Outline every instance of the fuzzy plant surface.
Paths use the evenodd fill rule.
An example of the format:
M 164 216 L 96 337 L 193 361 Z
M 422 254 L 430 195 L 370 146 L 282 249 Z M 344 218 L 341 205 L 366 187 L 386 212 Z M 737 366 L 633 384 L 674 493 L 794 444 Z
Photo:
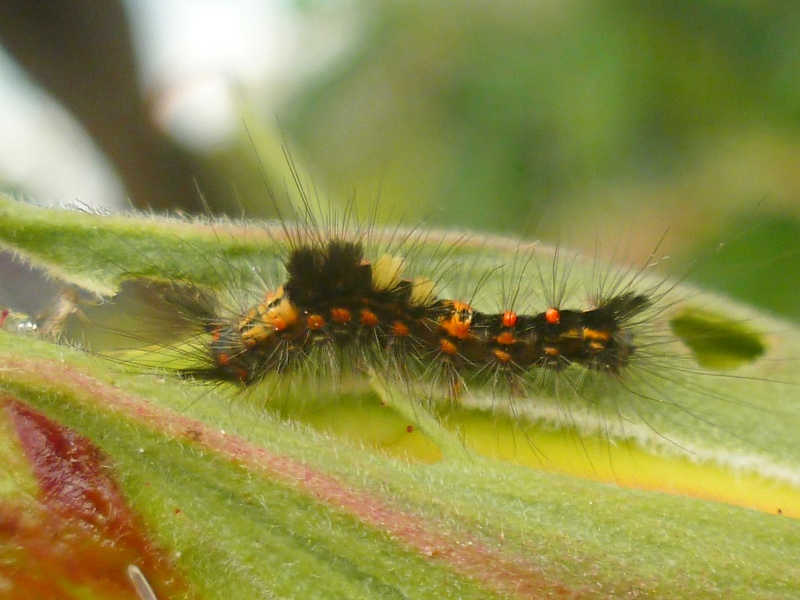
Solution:
M 124 299 L 134 281 L 188 282 L 233 298 L 231 278 L 276 281 L 292 230 L 277 225 L 98 214 L 42 208 L 0 197 L 0 245 L 81 297 L 67 318 L 88 331 L 65 343 L 4 326 L 0 341 L 0 598 L 365 598 L 793 598 L 800 587 L 800 451 L 795 438 L 800 414 L 800 333 L 795 326 L 648 272 L 633 271 L 635 284 L 664 300 L 650 316 L 667 350 L 657 353 L 640 376 L 596 382 L 584 376 L 553 377 L 522 396 L 475 389 L 440 401 L 407 393 L 418 388 L 366 373 L 356 382 L 267 383 L 245 390 L 229 384 L 207 385 L 179 378 L 158 364 L 158 353 L 180 351 L 183 341 L 169 328 L 141 328 L 145 301 Z M 475 304 L 507 297 L 508 284 L 522 271 L 521 241 L 430 232 L 414 239 L 416 266 L 434 266 L 452 295 L 472 290 Z M 567 259 L 568 268 L 555 268 L 566 254 L 533 245 L 537 286 L 550 274 L 570 287 L 594 285 L 598 264 Z M 140 347 L 87 350 L 91 326 L 100 322 Z M 492 277 L 500 265 L 516 265 L 516 275 Z

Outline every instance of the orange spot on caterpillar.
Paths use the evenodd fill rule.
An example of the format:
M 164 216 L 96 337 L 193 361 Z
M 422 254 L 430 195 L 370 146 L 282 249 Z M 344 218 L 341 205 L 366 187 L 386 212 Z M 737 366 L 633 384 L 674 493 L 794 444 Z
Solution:
M 469 336 L 472 320 L 472 309 L 469 304 L 457 301 L 451 303 L 453 310 L 449 318 L 443 317 L 440 323 L 441 327 L 451 336 L 456 338 L 463 339 Z
M 333 308 L 330 312 L 332 320 L 337 323 L 344 324 L 349 323 L 352 319 L 352 314 L 350 310 L 345 308 Z
M 297 308 L 285 297 L 280 297 L 276 304 L 271 306 L 264 320 L 266 324 L 272 326 L 275 331 L 284 331 L 299 320 L 299 314 Z
M 440 342 L 440 348 L 445 354 L 452 355 L 457 354 L 458 349 L 454 343 L 446 339 L 442 339 Z
M 376 327 L 379 323 L 379 319 L 375 313 L 368 309 L 362 309 L 360 313 L 360 323 L 366 326 L 372 327 Z
M 283 285 L 276 292 L 268 292 L 265 296 L 265 301 L 252 308 L 245 317 L 240 320 L 237 325 L 244 345 L 248 347 L 252 347 L 268 338 L 273 332 L 286 330 L 299 319 L 299 314 L 297 309 L 285 295 Z
M 392 327 L 392 334 L 398 337 L 408 337 L 410 333 L 409 327 L 404 323 L 400 321 L 396 321 Z
M 498 362 L 505 364 L 511 362 L 511 355 L 508 353 L 499 349 L 493 349 L 493 353 Z
M 587 340 L 597 340 L 603 342 L 608 342 L 611 338 L 611 333 L 606 330 L 599 330 L 587 328 L 584 328 L 583 333 L 583 338 Z
M 504 332 L 499 335 L 495 337 L 495 342 L 501 345 L 511 345 L 515 343 L 516 339 L 515 335 L 510 332 Z
M 561 317 L 560 311 L 557 309 L 552 307 L 545 310 L 545 317 L 546 321 L 550 324 L 556 324 L 560 323 Z
M 307 317 L 306 322 L 309 329 L 313 331 L 317 331 L 321 329 L 325 326 L 325 320 L 323 316 L 318 314 L 312 314 Z
M 502 313 L 502 318 L 501 320 L 504 327 L 514 327 L 518 321 L 518 317 L 516 313 L 512 311 L 506 311 Z

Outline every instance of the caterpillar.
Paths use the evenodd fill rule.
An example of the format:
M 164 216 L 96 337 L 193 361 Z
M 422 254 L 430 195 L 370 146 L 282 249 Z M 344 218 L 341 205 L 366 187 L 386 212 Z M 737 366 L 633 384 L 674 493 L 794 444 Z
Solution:
M 212 335 L 209 350 L 210 367 L 184 370 L 185 374 L 202 379 L 234 381 L 252 385 L 267 374 L 298 370 L 316 348 L 330 354 L 339 366 L 354 355 L 365 358 L 369 366 L 397 368 L 408 358 L 407 369 L 417 376 L 438 369 L 444 372 L 443 378 L 452 385 L 474 376 L 517 378 L 536 368 L 563 370 L 574 365 L 619 376 L 636 348 L 627 324 L 651 303 L 646 295 L 629 292 L 603 300 L 597 307 L 587 310 L 551 308 L 537 315 L 520 315 L 510 309 L 493 315 L 474 310 L 468 302 L 437 297 L 430 279 L 412 280 L 402 276 L 402 259 L 384 254 L 373 263 L 366 259 L 362 242 L 332 239 L 317 246 L 301 246 L 292 250 L 286 262 L 287 281 L 237 319 L 221 320 L 210 314 L 204 317 L 204 329 Z M 390 355 L 390 366 L 383 358 Z

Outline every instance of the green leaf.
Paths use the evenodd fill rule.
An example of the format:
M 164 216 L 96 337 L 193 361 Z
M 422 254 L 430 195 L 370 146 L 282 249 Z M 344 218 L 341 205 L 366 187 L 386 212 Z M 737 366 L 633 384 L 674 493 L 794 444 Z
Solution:
M 649 368 L 670 369 L 626 381 L 586 381 L 576 394 L 545 380 L 535 394 L 504 399 L 487 393 L 464 394 L 458 405 L 413 402 L 393 386 L 343 386 L 342 393 L 310 394 L 266 386 L 247 392 L 192 384 L 162 373 L 133 368 L 67 346 L 0 332 L 0 388 L 8 395 L 91 441 L 108 459 L 108 470 L 151 541 L 190 586 L 189 598 L 595 597 L 788 598 L 800 587 L 800 538 L 797 521 L 800 454 L 796 441 L 798 407 L 798 330 L 723 300 L 682 287 L 654 318 L 662 336 L 669 331 L 671 317 L 699 307 L 742 325 L 764 345 L 764 352 L 733 371 L 706 371 L 674 335 L 669 357 L 661 353 Z M 130 276 L 177 278 L 215 287 L 258 266 L 278 269 L 283 230 L 243 224 L 110 216 L 52 210 L 1 200 L 0 240 L 21 257 L 65 281 L 108 297 Z M 516 276 L 524 270 L 517 241 L 462 237 L 432 232 L 414 242 L 410 269 L 439 265 L 443 288 L 454 294 L 477 287 L 489 299 L 499 297 L 514 275 L 487 276 L 499 265 L 515 264 Z M 0 448 L 13 474 L 2 482 L 3 501 L 30 493 L 33 484 L 11 423 L 4 420 Z M 528 271 L 534 289 L 553 260 L 539 247 L 536 267 Z M 589 280 L 594 266 L 571 262 L 568 284 Z M 647 490 L 663 489 L 762 508 L 761 512 L 717 502 Z M 37 564 L 15 564 L 2 557 L 0 582 L 9 568 L 38 569 Z M 659 294 L 658 279 L 642 275 L 636 283 Z M 142 571 L 158 589 L 159 573 Z M 633 489 L 596 481 L 592 477 L 645 489 Z M 695 481 L 694 492 L 672 484 Z M 736 499 L 729 489 L 740 483 Z

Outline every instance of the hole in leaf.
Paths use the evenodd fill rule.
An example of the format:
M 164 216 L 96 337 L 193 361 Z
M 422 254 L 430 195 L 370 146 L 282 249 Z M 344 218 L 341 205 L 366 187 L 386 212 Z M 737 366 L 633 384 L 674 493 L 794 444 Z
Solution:
M 671 320 L 671 327 L 674 334 L 690 348 L 700 366 L 717 370 L 734 369 L 746 363 L 752 362 L 764 354 L 766 347 L 760 334 L 740 321 L 733 320 L 712 312 L 693 310 L 688 310 L 679 314 Z

